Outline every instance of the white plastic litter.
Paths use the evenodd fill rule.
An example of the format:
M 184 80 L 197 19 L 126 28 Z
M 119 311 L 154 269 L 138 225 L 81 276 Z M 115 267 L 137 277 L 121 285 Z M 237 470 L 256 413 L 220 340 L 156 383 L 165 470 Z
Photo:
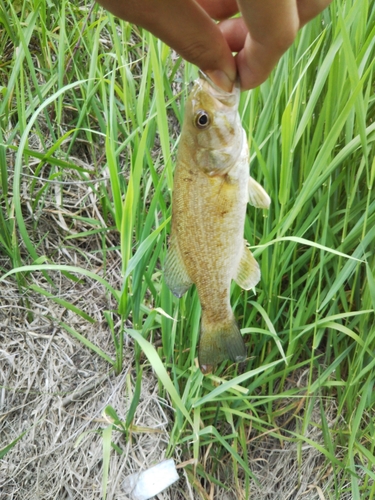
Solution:
M 130 495 L 132 500 L 148 500 L 164 490 L 178 480 L 179 478 L 173 458 L 168 460 L 165 460 L 154 466 L 140 473 L 135 473 L 126 477 L 123 483 L 123 488 L 126 493 Z

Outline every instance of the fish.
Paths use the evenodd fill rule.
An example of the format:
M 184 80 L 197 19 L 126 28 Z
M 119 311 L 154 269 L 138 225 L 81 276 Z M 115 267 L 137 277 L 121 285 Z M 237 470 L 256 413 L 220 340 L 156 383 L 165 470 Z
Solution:
M 179 298 L 195 283 L 201 306 L 201 319 L 198 355 L 200 369 L 205 374 L 211 373 L 221 361 L 228 359 L 236 363 L 244 361 L 247 356 L 246 347 L 230 304 L 230 288 L 232 280 L 245 290 L 253 289 L 260 280 L 260 269 L 243 236 L 247 203 L 266 210 L 272 201 L 262 186 L 249 175 L 249 149 L 245 131 L 242 126 L 238 110 L 240 97 L 240 87 L 236 83 L 230 92 L 224 91 L 202 72 L 195 82 L 186 102 L 184 117 L 177 154 L 173 186 L 171 231 L 168 250 L 164 265 L 164 276 L 166 284 L 174 295 Z

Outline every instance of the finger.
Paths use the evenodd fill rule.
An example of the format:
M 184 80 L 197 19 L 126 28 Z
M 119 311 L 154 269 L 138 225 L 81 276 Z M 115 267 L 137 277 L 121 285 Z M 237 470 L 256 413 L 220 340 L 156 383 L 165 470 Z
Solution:
M 281 1 L 267 0 L 238 0 L 241 12 L 249 32 L 245 41 L 244 47 L 236 57 L 237 68 L 240 76 L 242 90 L 253 88 L 264 82 L 281 56 L 293 42 L 299 28 L 299 20 L 296 0 L 285 0 Z
M 229 47 L 224 37 L 216 24 L 202 8 L 193 0 L 124 0 L 120 2 L 116 0 L 99 0 L 103 6 L 119 17 L 143 27 L 162 40 L 176 51 L 185 59 L 209 74 L 215 82 L 226 90 L 230 90 L 236 77 L 236 65 Z
M 252 40 L 249 34 L 246 38 L 244 47 L 235 57 L 237 68 L 241 86 L 241 90 L 248 90 L 256 87 L 265 81 L 276 64 L 279 58 L 279 56 L 269 52 L 267 47 Z
M 297 5 L 300 22 L 300 27 L 304 26 L 307 22 L 311 20 L 324 10 L 333 0 L 297 0 Z
M 244 46 L 248 30 L 243 18 L 234 18 L 225 20 L 219 23 L 219 28 L 227 42 L 231 51 L 234 52 L 239 52 Z
M 236 0 L 196 0 L 200 5 L 208 14 L 212 18 L 217 20 L 221 20 L 226 19 L 233 16 L 234 14 L 238 13 L 239 9 Z

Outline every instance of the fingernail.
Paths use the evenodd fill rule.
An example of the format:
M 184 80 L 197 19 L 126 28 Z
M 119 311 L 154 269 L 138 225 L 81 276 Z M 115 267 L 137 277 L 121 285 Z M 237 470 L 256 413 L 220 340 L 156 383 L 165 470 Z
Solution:
M 228 92 L 231 92 L 233 88 L 233 83 L 234 83 L 224 71 L 220 70 L 213 70 L 211 71 L 206 71 L 206 72 L 213 82 L 217 85 L 224 90 Z

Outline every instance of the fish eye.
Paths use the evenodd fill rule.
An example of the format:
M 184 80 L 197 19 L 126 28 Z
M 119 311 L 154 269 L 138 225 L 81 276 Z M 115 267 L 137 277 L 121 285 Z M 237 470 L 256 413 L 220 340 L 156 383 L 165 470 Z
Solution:
M 200 129 L 203 129 L 207 127 L 210 123 L 210 119 L 209 115 L 206 111 L 202 110 L 198 110 L 195 116 L 195 126 Z

